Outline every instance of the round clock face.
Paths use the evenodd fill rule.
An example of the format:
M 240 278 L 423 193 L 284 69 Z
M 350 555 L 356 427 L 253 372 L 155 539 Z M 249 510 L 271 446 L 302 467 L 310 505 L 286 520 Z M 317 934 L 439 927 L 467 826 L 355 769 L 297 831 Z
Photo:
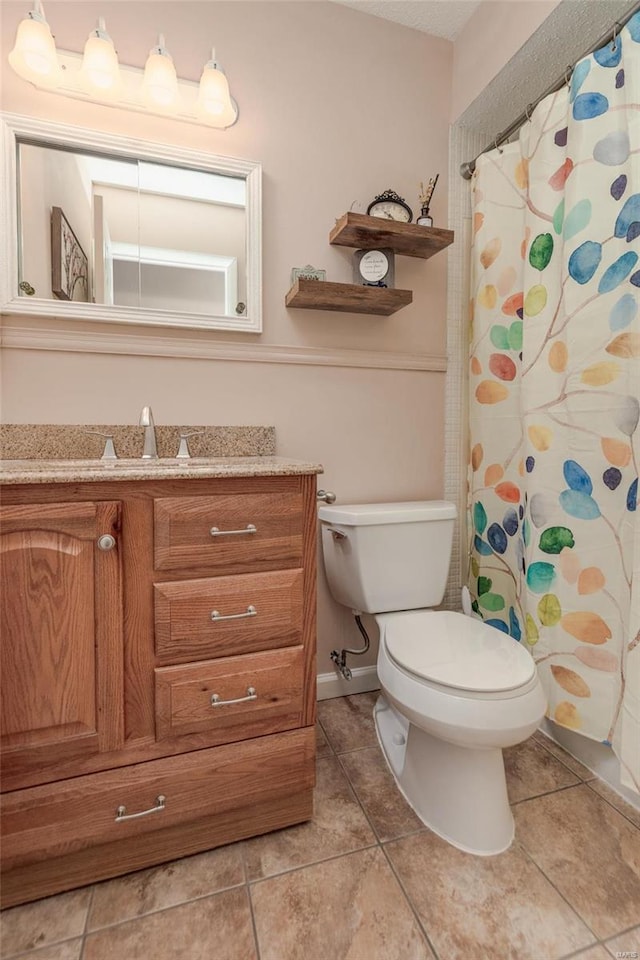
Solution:
M 387 257 L 382 251 L 373 250 L 365 252 L 359 262 L 359 271 L 363 279 L 370 283 L 376 283 L 383 279 L 387 274 L 389 270 L 389 262 Z
M 401 222 L 411 222 L 411 211 L 399 203 L 391 200 L 377 202 L 371 205 L 368 212 L 370 216 L 374 216 Z

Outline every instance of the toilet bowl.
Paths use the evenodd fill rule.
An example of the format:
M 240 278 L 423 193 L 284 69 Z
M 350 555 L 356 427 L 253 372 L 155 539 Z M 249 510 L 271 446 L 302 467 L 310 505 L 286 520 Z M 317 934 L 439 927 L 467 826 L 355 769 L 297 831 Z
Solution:
M 377 669 L 382 692 L 373 713 L 381 749 L 401 791 L 420 819 L 438 835 L 462 850 L 479 855 L 497 854 L 508 848 L 513 839 L 514 825 L 507 794 L 502 749 L 523 741 L 536 730 L 545 711 L 545 700 L 533 660 L 513 638 L 461 613 L 421 610 L 377 615 L 380 637 Z
M 454 505 L 445 501 L 416 501 L 405 503 L 330 505 L 319 508 L 325 571 L 332 597 L 356 613 L 372 613 L 381 631 L 377 667 L 382 694 L 374 710 L 376 730 L 385 757 L 401 792 L 423 822 L 437 834 L 461 850 L 480 855 L 497 854 L 507 849 L 513 839 L 514 825 L 507 795 L 502 749 L 525 740 L 538 727 L 547 707 L 532 657 L 515 639 L 480 620 L 458 613 L 428 609 L 441 604 L 447 578 L 456 512 Z

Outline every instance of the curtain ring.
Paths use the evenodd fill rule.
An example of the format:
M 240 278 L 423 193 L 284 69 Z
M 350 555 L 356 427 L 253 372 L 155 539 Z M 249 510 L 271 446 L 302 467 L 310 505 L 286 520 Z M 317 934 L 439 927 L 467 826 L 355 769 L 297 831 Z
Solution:
M 531 113 L 533 105 L 530 102 L 525 109 L 525 114 L 526 118 L 530 123 L 531 121 Z
M 568 87 L 570 85 L 573 71 L 573 65 L 568 65 L 565 70 L 565 83 Z
M 619 22 L 615 21 L 613 27 L 613 34 L 611 44 L 611 50 L 615 52 L 616 48 L 617 30 L 620 26 Z
M 503 152 L 498 142 L 497 136 L 494 142 L 494 149 L 496 149 L 501 156 Z

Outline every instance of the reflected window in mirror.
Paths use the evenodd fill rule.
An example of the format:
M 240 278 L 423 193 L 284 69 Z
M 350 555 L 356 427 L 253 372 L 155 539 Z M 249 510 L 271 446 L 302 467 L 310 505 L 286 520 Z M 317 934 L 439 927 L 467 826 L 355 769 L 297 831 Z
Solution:
M 183 162 L 189 151 L 174 149 L 179 156 L 174 160 L 170 148 L 137 143 L 137 155 L 133 155 L 134 142 L 94 135 L 111 141 L 104 150 L 68 142 L 74 129 L 50 125 L 40 141 L 16 123 L 12 133 L 15 152 L 15 250 L 13 275 L 8 282 L 11 311 L 167 325 L 260 331 L 260 168 L 258 164 L 193 154 L 191 165 Z M 85 143 L 91 132 L 82 131 Z

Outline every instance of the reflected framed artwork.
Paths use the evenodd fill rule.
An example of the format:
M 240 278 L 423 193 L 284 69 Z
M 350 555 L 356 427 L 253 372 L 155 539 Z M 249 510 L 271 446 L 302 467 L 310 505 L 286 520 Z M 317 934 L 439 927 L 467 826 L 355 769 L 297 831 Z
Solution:
M 89 302 L 88 277 L 88 260 L 73 230 L 60 207 L 54 206 L 51 209 L 51 248 L 52 270 L 52 294 L 59 299 L 69 301 Z

